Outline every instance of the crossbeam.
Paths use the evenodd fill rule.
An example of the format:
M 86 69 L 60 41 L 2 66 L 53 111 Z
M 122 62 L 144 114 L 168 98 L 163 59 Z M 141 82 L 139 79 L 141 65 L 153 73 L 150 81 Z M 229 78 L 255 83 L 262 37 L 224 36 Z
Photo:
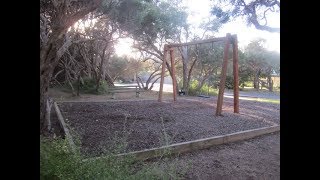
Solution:
M 179 47 L 183 46 L 192 45 L 207 43 L 214 42 L 225 41 L 226 37 L 220 37 L 218 38 L 214 38 L 202 40 L 200 40 L 184 43 L 180 43 L 168 44 L 168 48 Z

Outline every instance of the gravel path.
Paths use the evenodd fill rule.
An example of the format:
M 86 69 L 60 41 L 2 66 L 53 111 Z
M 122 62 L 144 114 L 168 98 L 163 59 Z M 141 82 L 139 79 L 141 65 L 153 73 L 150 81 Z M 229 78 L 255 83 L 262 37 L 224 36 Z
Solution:
M 233 114 L 233 99 L 226 98 L 223 107 L 223 117 L 214 117 L 217 98 L 200 98 L 196 97 L 192 98 L 179 98 L 177 103 L 173 103 L 169 101 L 162 103 L 152 100 L 132 101 L 85 103 L 59 103 L 63 114 L 67 122 L 71 127 L 79 136 L 82 143 L 81 150 L 84 154 L 92 156 L 98 156 L 105 151 L 114 148 L 125 141 L 128 145 L 120 152 L 126 152 L 151 148 L 158 147 L 163 145 L 187 141 L 246 130 L 274 125 L 280 123 L 280 104 L 275 104 L 240 100 L 240 114 Z
M 280 179 L 280 132 L 278 132 L 273 134 L 265 135 L 248 140 L 218 146 L 207 149 L 185 154 L 178 157 L 172 157 L 161 163 L 162 167 L 166 167 L 170 165 L 176 168 L 178 172 L 187 172 L 184 175 L 184 179 L 200 180 L 239 180 L 260 179 L 275 180 Z

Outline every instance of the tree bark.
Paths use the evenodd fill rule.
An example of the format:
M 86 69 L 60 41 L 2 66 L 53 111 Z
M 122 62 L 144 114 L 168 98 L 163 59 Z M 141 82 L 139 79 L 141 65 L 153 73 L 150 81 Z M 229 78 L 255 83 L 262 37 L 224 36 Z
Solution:
M 48 90 L 50 82 L 51 79 L 53 74 L 54 68 L 58 65 L 60 57 L 58 57 L 57 53 L 59 49 L 57 48 L 62 46 L 63 39 L 64 38 L 58 35 L 61 33 L 56 32 L 55 34 L 53 31 L 53 36 L 50 37 L 48 43 L 45 47 L 41 49 L 40 56 L 40 133 L 43 134 L 47 131 L 45 127 L 46 111 L 46 103 L 48 99 Z M 54 38 L 58 38 L 55 40 L 54 42 Z
M 166 65 L 169 72 L 170 76 L 173 77 L 171 67 L 167 61 L 166 64 Z M 179 90 L 178 86 L 176 86 L 176 91 L 178 95 L 179 92 Z M 175 83 L 177 84 L 177 82 Z M 174 78 L 172 78 L 172 79 L 173 79 Z
M 201 79 L 201 82 L 200 80 L 196 89 L 197 92 L 201 90 L 201 89 L 205 83 L 206 80 L 210 77 L 211 73 L 206 75 Z
M 270 92 L 273 92 L 273 82 L 271 76 L 272 75 L 268 75 L 267 79 L 268 81 L 268 88 Z
M 45 120 L 48 118 L 46 117 L 47 113 L 46 111 L 47 107 L 46 106 L 48 98 L 48 93 L 49 83 L 48 79 L 50 79 L 49 73 L 47 73 L 40 77 L 40 134 L 44 134 L 47 130 L 45 124 Z
M 149 89 L 150 90 L 152 90 L 153 87 L 155 82 L 156 82 L 162 77 L 160 76 L 154 80 L 151 85 Z
M 145 89 L 144 83 L 143 82 L 140 77 L 137 76 L 137 83 L 140 89 Z M 141 88 L 141 86 L 142 86 L 142 87 Z
M 71 44 L 70 42 L 64 42 L 65 36 L 69 27 L 89 13 L 93 11 L 99 6 L 96 5 L 101 3 L 100 1 L 96 1 L 97 4 L 93 4 L 89 5 L 83 9 L 82 9 L 75 13 L 70 15 L 66 14 L 66 11 L 62 12 L 65 14 L 59 14 L 51 20 L 53 25 L 51 28 L 52 32 L 46 44 L 43 44 L 40 50 L 40 134 L 44 134 L 46 130 L 45 126 L 46 114 L 46 109 L 48 97 L 48 90 L 50 81 L 52 77 L 53 72 L 55 68 L 59 63 L 61 57 L 65 52 Z
M 105 77 L 105 79 L 107 83 L 108 87 L 114 87 L 114 83 L 110 75 L 108 75 L 110 74 L 106 72 Z
M 188 95 L 189 88 L 190 84 L 191 76 L 193 69 L 197 60 L 197 59 L 196 57 L 192 64 L 190 68 L 188 73 L 187 86 L 186 85 L 187 89 L 185 91 L 186 95 Z
M 254 82 L 253 80 L 254 88 L 254 89 L 259 90 L 259 72 L 257 72 L 259 71 L 255 72 L 254 77 Z
M 188 82 L 188 56 L 187 47 L 183 47 L 180 49 L 182 49 L 181 53 L 182 57 L 183 73 L 183 85 L 182 89 L 185 91 L 187 91 L 188 87 L 187 84 L 188 84 L 187 80 Z

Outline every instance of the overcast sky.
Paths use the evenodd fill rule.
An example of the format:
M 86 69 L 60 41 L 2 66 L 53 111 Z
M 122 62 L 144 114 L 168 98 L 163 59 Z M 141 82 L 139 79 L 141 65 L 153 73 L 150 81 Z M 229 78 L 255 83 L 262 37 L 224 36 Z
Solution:
M 226 33 L 237 34 L 239 42 L 239 47 L 244 46 L 254 39 L 259 37 L 263 38 L 267 40 L 266 44 L 268 49 L 273 50 L 280 52 L 280 33 L 272 33 L 265 31 L 257 30 L 253 25 L 250 27 L 247 26 L 243 18 L 237 18 L 236 20 L 228 23 L 223 26 L 215 36 L 225 36 Z M 189 13 L 188 22 L 194 25 L 198 25 L 205 20 L 210 16 L 210 10 L 212 6 L 210 0 L 184 0 L 183 2 L 187 6 Z M 280 27 L 280 17 L 279 12 L 275 14 L 270 14 L 268 17 L 268 25 L 275 27 Z
M 253 25 L 250 27 L 247 26 L 243 18 L 237 18 L 237 19 L 224 25 L 219 31 L 219 32 L 214 35 L 217 37 L 221 37 L 226 35 L 226 33 L 237 34 L 239 43 L 239 47 L 242 48 L 248 44 L 251 41 L 257 38 L 262 38 L 266 39 L 266 48 L 275 51 L 280 52 L 280 33 L 272 33 L 265 31 L 257 30 Z M 189 12 L 188 22 L 194 26 L 198 26 L 202 22 L 206 20 L 210 15 L 211 2 L 208 0 L 182 0 L 183 4 L 187 7 L 187 11 Z M 130 54 L 131 50 L 130 46 L 132 41 L 128 39 L 124 39 L 119 41 L 119 42 L 116 46 L 116 53 L 119 55 Z M 268 25 L 275 27 L 280 27 L 280 17 L 279 13 L 272 15 L 268 16 Z

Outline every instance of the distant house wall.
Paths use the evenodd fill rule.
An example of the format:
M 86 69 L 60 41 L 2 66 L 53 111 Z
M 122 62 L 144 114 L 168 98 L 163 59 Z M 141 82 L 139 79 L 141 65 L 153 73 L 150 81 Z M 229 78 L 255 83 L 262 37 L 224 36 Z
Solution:
M 271 78 L 273 82 L 273 87 L 280 87 L 280 76 L 272 76 Z M 267 78 L 261 78 L 260 80 L 265 81 L 263 82 L 267 82 Z

